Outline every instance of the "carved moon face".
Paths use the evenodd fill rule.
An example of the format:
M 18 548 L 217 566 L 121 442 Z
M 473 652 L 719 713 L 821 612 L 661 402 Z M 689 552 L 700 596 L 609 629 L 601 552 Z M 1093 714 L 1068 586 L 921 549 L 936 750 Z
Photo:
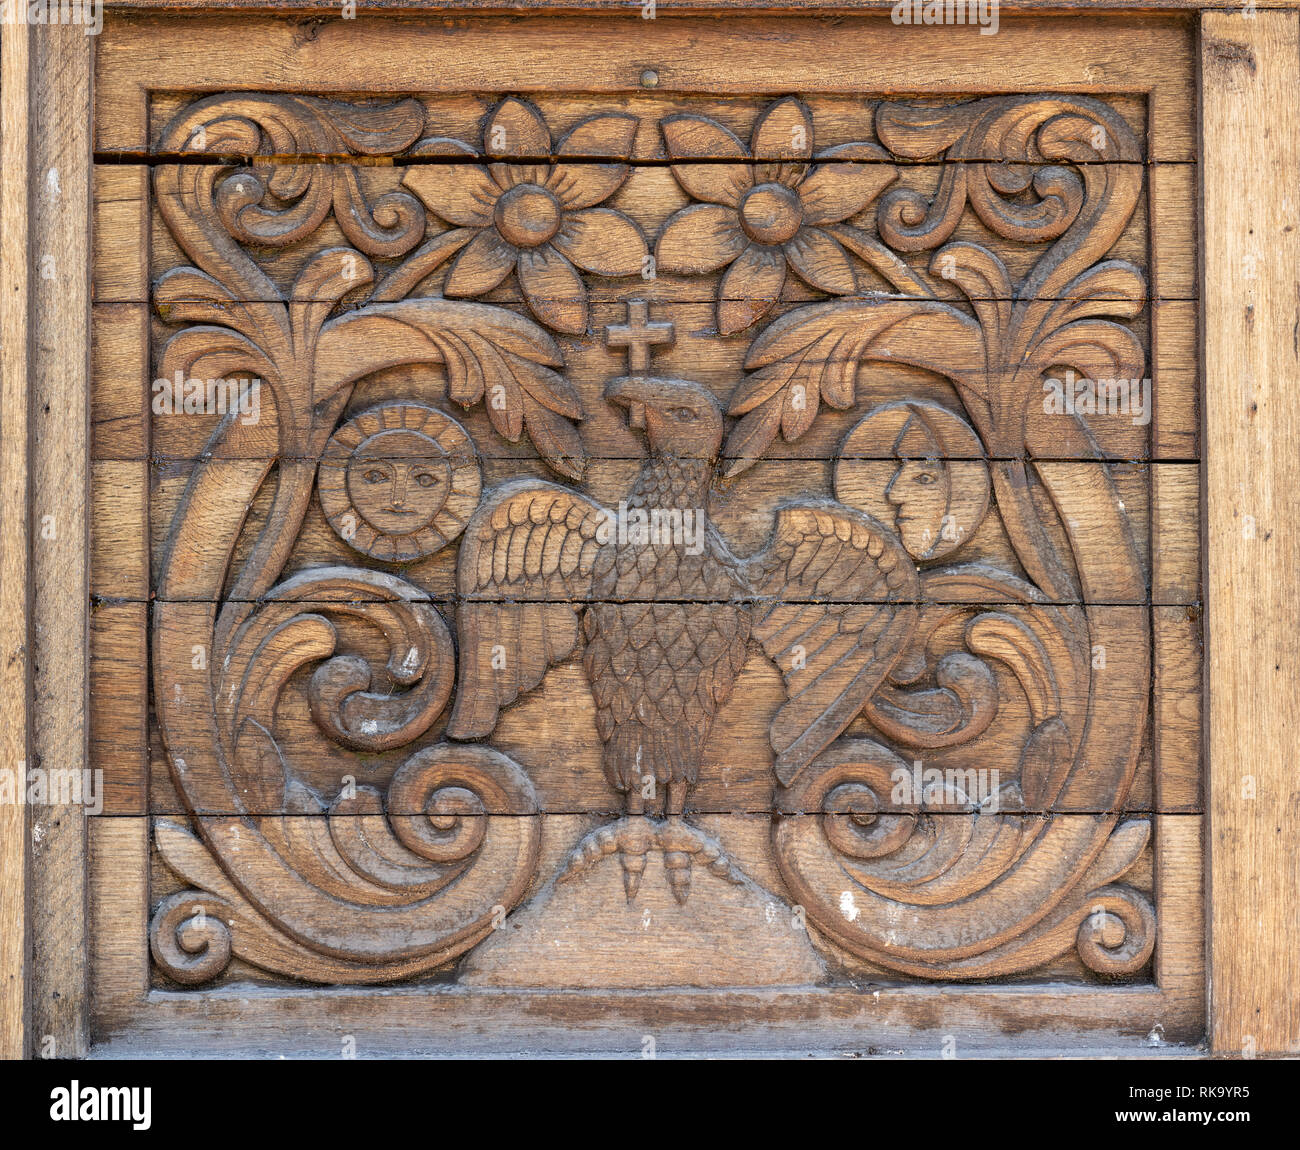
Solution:
M 977 433 L 958 415 L 942 405 L 926 401 L 906 401 L 882 405 L 869 412 L 845 438 L 835 470 L 834 485 L 837 499 L 895 527 L 907 551 L 918 561 L 936 559 L 955 551 L 976 531 L 988 510 L 990 482 L 983 447 Z
M 341 426 L 331 437 L 319 466 L 318 487 L 322 508 L 333 529 L 355 550 L 386 562 L 408 562 L 434 553 L 458 536 L 480 500 L 481 478 L 476 452 L 466 431 L 452 418 L 433 408 L 418 403 L 385 403 L 362 412 Z

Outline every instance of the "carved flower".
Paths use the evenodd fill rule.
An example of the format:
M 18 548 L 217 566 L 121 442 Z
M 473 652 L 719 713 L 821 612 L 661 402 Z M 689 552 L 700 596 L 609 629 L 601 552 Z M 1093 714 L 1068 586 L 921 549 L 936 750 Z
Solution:
M 430 164 L 411 168 L 403 182 L 417 193 L 433 213 L 452 224 L 475 232 L 450 268 L 444 289 L 446 296 L 475 297 L 492 290 L 515 270 L 524 298 L 537 319 L 557 330 L 580 335 L 587 328 L 587 295 L 579 269 L 610 277 L 640 274 L 648 244 L 637 225 L 618 211 L 596 207 L 620 187 L 630 171 L 625 163 L 602 163 L 598 160 L 628 155 L 637 124 L 637 117 L 621 114 L 596 115 L 573 128 L 554 149 L 557 157 L 582 157 L 589 162 L 547 162 L 552 153 L 551 133 L 539 112 L 523 100 L 508 98 L 493 111 L 484 132 L 483 151 L 491 164 Z M 458 139 L 436 138 L 423 140 L 414 151 L 421 155 L 477 156 L 473 148 Z
M 809 111 L 799 99 L 787 98 L 768 107 L 753 128 L 751 151 L 728 129 L 707 117 L 685 114 L 664 118 L 661 128 L 670 159 L 681 162 L 671 168 L 682 189 L 699 201 L 672 215 L 663 227 L 655 247 L 658 270 L 679 274 L 705 274 L 727 267 L 718 287 L 717 325 L 721 334 L 737 333 L 766 315 L 779 301 L 789 267 L 812 287 L 839 296 L 856 290 L 856 277 L 850 256 L 827 228 L 862 211 L 898 175 L 892 164 L 859 162 L 889 158 L 883 149 L 867 143 L 848 143 L 813 154 L 813 124 Z M 752 163 L 696 163 L 728 157 L 752 157 Z

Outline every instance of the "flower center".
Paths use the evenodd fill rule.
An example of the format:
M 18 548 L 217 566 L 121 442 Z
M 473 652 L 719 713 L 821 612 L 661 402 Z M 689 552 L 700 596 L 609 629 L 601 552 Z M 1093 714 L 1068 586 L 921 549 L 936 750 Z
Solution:
M 747 193 L 741 205 L 740 215 L 743 228 L 750 238 L 760 243 L 771 245 L 785 243 L 796 234 L 802 222 L 803 211 L 798 195 L 784 184 L 766 183 L 755 187 Z
M 533 247 L 549 241 L 558 231 L 563 218 L 558 200 L 550 191 L 535 184 L 520 184 L 506 191 L 497 201 L 494 214 L 497 229 L 505 240 L 518 247 Z

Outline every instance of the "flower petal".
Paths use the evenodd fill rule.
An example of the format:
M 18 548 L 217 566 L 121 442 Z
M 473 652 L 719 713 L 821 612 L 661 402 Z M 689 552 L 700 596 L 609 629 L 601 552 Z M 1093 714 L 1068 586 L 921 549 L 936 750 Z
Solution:
M 706 117 L 685 114 L 666 117 L 660 125 L 670 159 L 679 160 L 707 159 L 714 160 L 748 156 L 744 144 L 728 129 Z M 674 164 L 671 170 L 680 185 L 692 198 L 736 207 L 744 191 L 753 186 L 753 171 L 748 163 L 727 164 L 709 163 L 705 164 Z
M 417 142 L 411 149 L 411 154 L 415 156 L 462 156 L 468 158 L 476 159 L 479 154 L 472 146 L 458 139 L 447 137 L 427 137 Z
M 629 170 L 627 164 L 558 163 L 552 168 L 545 185 L 557 194 L 566 209 L 590 208 L 608 198 L 626 180 Z M 556 155 L 582 157 L 608 157 L 623 160 L 630 156 L 639 121 L 637 117 L 620 113 L 594 116 L 575 126 L 556 147 Z
M 492 114 L 484 133 L 485 152 L 492 157 L 517 157 L 540 158 L 549 156 L 551 149 L 550 133 L 542 116 L 532 105 L 512 96 L 503 101 Z
M 622 164 L 558 163 L 551 170 L 546 180 L 546 186 L 555 193 L 566 210 L 589 208 L 604 201 L 618 189 L 627 178 L 630 168 Z
M 524 183 L 544 185 L 550 172 L 548 166 L 543 164 L 530 165 L 526 164 L 511 164 L 496 162 L 488 166 L 491 176 L 503 191 Z
M 807 174 L 808 164 L 800 162 L 790 162 L 776 163 L 755 163 L 755 183 L 779 183 L 796 190 Z
M 518 275 L 520 286 L 531 310 L 540 321 L 556 330 L 571 334 L 584 334 L 587 324 L 587 309 L 586 292 L 578 272 L 567 259 L 547 243 L 534 249 L 519 252 Z
M 408 167 L 402 183 L 415 193 L 436 216 L 458 226 L 483 227 L 490 223 L 497 198 L 501 195 L 501 190 L 484 167 L 468 164 L 432 164 Z
M 795 97 L 788 97 L 769 106 L 760 117 L 753 130 L 753 155 L 757 160 L 780 162 L 806 162 L 811 158 L 813 149 L 813 124 L 811 115 L 804 103 Z
M 734 260 L 745 250 L 749 242 L 741 231 L 735 211 L 719 204 L 692 204 L 667 219 L 656 244 L 656 263 L 658 270 L 674 274 L 696 275 L 709 273 Z
M 443 291 L 447 296 L 470 297 L 489 291 L 500 283 L 514 267 L 517 255 L 516 249 L 501 238 L 494 229 L 489 228 L 482 231 L 463 249 L 450 269 Z
M 751 244 L 729 268 L 719 285 L 718 322 L 719 333 L 725 335 L 743 330 L 768 313 L 779 299 L 786 277 L 786 257 L 781 249 Z
M 556 149 L 556 155 L 606 158 L 629 160 L 639 120 L 636 116 L 620 113 L 614 113 L 594 116 L 578 124 L 565 136 Z
M 819 162 L 797 189 L 804 207 L 804 218 L 807 223 L 815 225 L 839 222 L 859 213 L 878 196 L 898 175 L 897 167 L 887 163 Z M 871 144 L 848 144 L 827 150 L 819 155 L 818 160 L 849 159 L 887 159 L 887 153 Z
M 638 226 L 625 216 L 613 210 L 600 208 L 566 214 L 560 231 L 552 242 L 554 247 L 580 268 L 604 276 L 614 277 L 636 275 L 642 272 L 647 251 L 646 241 Z
M 661 119 L 660 126 L 669 157 L 674 160 L 747 158 L 749 154 L 743 142 L 726 127 L 709 118 L 692 114 L 678 114 Z
M 827 233 L 817 228 L 803 227 L 784 247 L 785 254 L 791 266 L 801 278 L 817 289 L 839 295 L 851 294 L 856 288 L 856 278 L 851 259 L 837 241 Z

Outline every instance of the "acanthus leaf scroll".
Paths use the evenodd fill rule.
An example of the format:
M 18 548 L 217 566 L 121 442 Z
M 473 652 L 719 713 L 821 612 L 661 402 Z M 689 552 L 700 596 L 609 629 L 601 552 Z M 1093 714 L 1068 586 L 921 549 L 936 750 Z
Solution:
M 256 375 L 272 391 L 278 459 L 234 468 L 245 427 L 227 417 L 192 474 L 163 554 L 153 642 L 158 721 L 193 828 L 160 822 L 156 845 L 173 871 L 193 887 L 161 901 L 150 934 L 160 969 L 187 985 L 217 976 L 234 955 L 267 970 L 326 983 L 392 981 L 441 967 L 476 946 L 538 881 L 541 804 L 527 769 L 488 744 L 501 711 L 579 651 L 594 698 L 606 775 L 626 810 L 577 846 L 560 877 L 621 858 L 627 898 L 636 899 L 649 853 L 660 853 L 674 898 L 685 904 L 697 871 L 744 883 L 743 868 L 688 817 L 704 748 L 744 661 L 759 651 L 779 669 L 786 695 L 772 722 L 775 863 L 789 896 L 832 951 L 918 978 L 957 979 L 1015 975 L 1075 949 L 1087 967 L 1111 975 L 1140 971 L 1154 945 L 1154 912 L 1144 894 L 1119 882 L 1148 843 L 1149 823 L 1117 814 L 1058 820 L 1042 815 L 1087 786 L 1123 809 L 1146 721 L 1147 638 L 1097 608 L 1142 593 L 1145 578 L 1132 529 L 1105 468 L 1101 500 L 1063 466 L 1042 467 L 1041 376 L 1061 364 L 1090 376 L 1141 376 L 1145 352 L 1130 326 L 1146 298 L 1140 270 L 1106 256 L 1133 214 L 1142 180 L 1134 133 L 1106 103 L 1086 97 L 995 97 L 939 109 L 880 104 L 873 114 L 876 139 L 817 151 L 810 109 L 789 97 L 759 113 L 748 144 L 704 115 L 669 115 L 658 124 L 677 183 L 691 201 L 662 225 L 652 248 L 663 272 L 717 277 L 717 335 L 750 338 L 742 378 L 722 405 L 700 383 L 652 375 L 649 352 L 672 339 L 665 322 L 603 394 L 646 439 L 648 456 L 626 502 L 706 508 L 717 485 L 812 430 L 820 410 L 855 410 L 857 370 L 869 361 L 920 367 L 952 382 L 957 407 L 905 397 L 867 412 L 845 439 L 831 493 L 786 502 L 764 547 L 743 559 L 708 517 L 693 554 L 670 541 L 638 555 L 610 532 L 614 513 L 579 490 L 588 453 L 562 341 L 590 326 L 586 276 L 636 277 L 651 249 L 640 222 L 607 202 L 627 180 L 636 116 L 596 113 L 559 136 L 529 101 L 502 99 L 473 143 L 441 134 L 419 101 L 358 105 L 312 97 L 248 94 L 210 96 L 184 109 L 165 131 L 162 150 L 231 155 L 408 156 L 459 160 L 408 166 L 401 189 L 370 199 L 349 163 L 161 164 L 154 180 L 161 217 L 194 265 L 163 274 L 154 299 L 176 332 L 161 351 L 161 374 Z M 322 736 L 353 752 L 401 749 L 428 731 L 456 698 L 442 739 L 412 753 L 387 784 L 325 797 L 303 780 L 274 734 L 284 685 L 310 667 L 311 713 Z M 483 492 L 474 441 L 460 424 L 426 400 L 392 401 L 343 418 L 357 382 L 392 367 L 423 364 L 445 370 L 447 400 L 485 409 L 493 435 L 530 443 L 563 483 L 522 478 Z M 975 740 L 999 712 L 997 667 L 1026 697 L 1031 723 L 991 797 L 940 787 L 900 803 L 890 791 L 914 755 Z M 388 566 L 456 547 L 458 638 L 424 590 L 401 573 L 343 565 L 283 573 L 315 492 L 331 526 L 352 549 Z M 350 246 L 314 251 L 282 292 L 252 253 L 306 243 L 331 215 Z M 951 237 L 969 208 L 996 237 L 1044 249 L 1020 283 L 990 248 Z M 995 505 L 1023 575 L 956 555 Z M 896 186 L 898 158 L 942 164 L 934 197 Z M 1087 425 L 1078 416 L 1051 429 L 1076 461 L 1103 459 Z M 389 651 L 381 667 L 340 649 L 347 626 L 377 630 Z M 851 465 L 861 443 L 886 447 L 898 464 L 882 488 Z M 633 291 L 619 347 L 656 327 Z M 272 482 L 271 503 L 250 546 L 240 549 L 250 503 Z M 479 299 L 511 277 L 531 315 Z M 784 303 L 789 275 L 835 300 Z M 189 666 L 194 635 L 211 636 L 212 671 Z M 1096 675 L 1089 653 L 1101 643 L 1125 674 Z M 445 263 L 444 295 L 410 295 Z M 819 662 L 790 654 L 810 635 L 826 645 Z M 926 276 L 942 274 L 966 303 L 943 297 Z M 890 295 L 861 294 L 871 276 L 885 278 Z M 895 253 L 933 253 L 924 272 Z M 661 785 L 648 802 L 638 784 L 648 771 Z

